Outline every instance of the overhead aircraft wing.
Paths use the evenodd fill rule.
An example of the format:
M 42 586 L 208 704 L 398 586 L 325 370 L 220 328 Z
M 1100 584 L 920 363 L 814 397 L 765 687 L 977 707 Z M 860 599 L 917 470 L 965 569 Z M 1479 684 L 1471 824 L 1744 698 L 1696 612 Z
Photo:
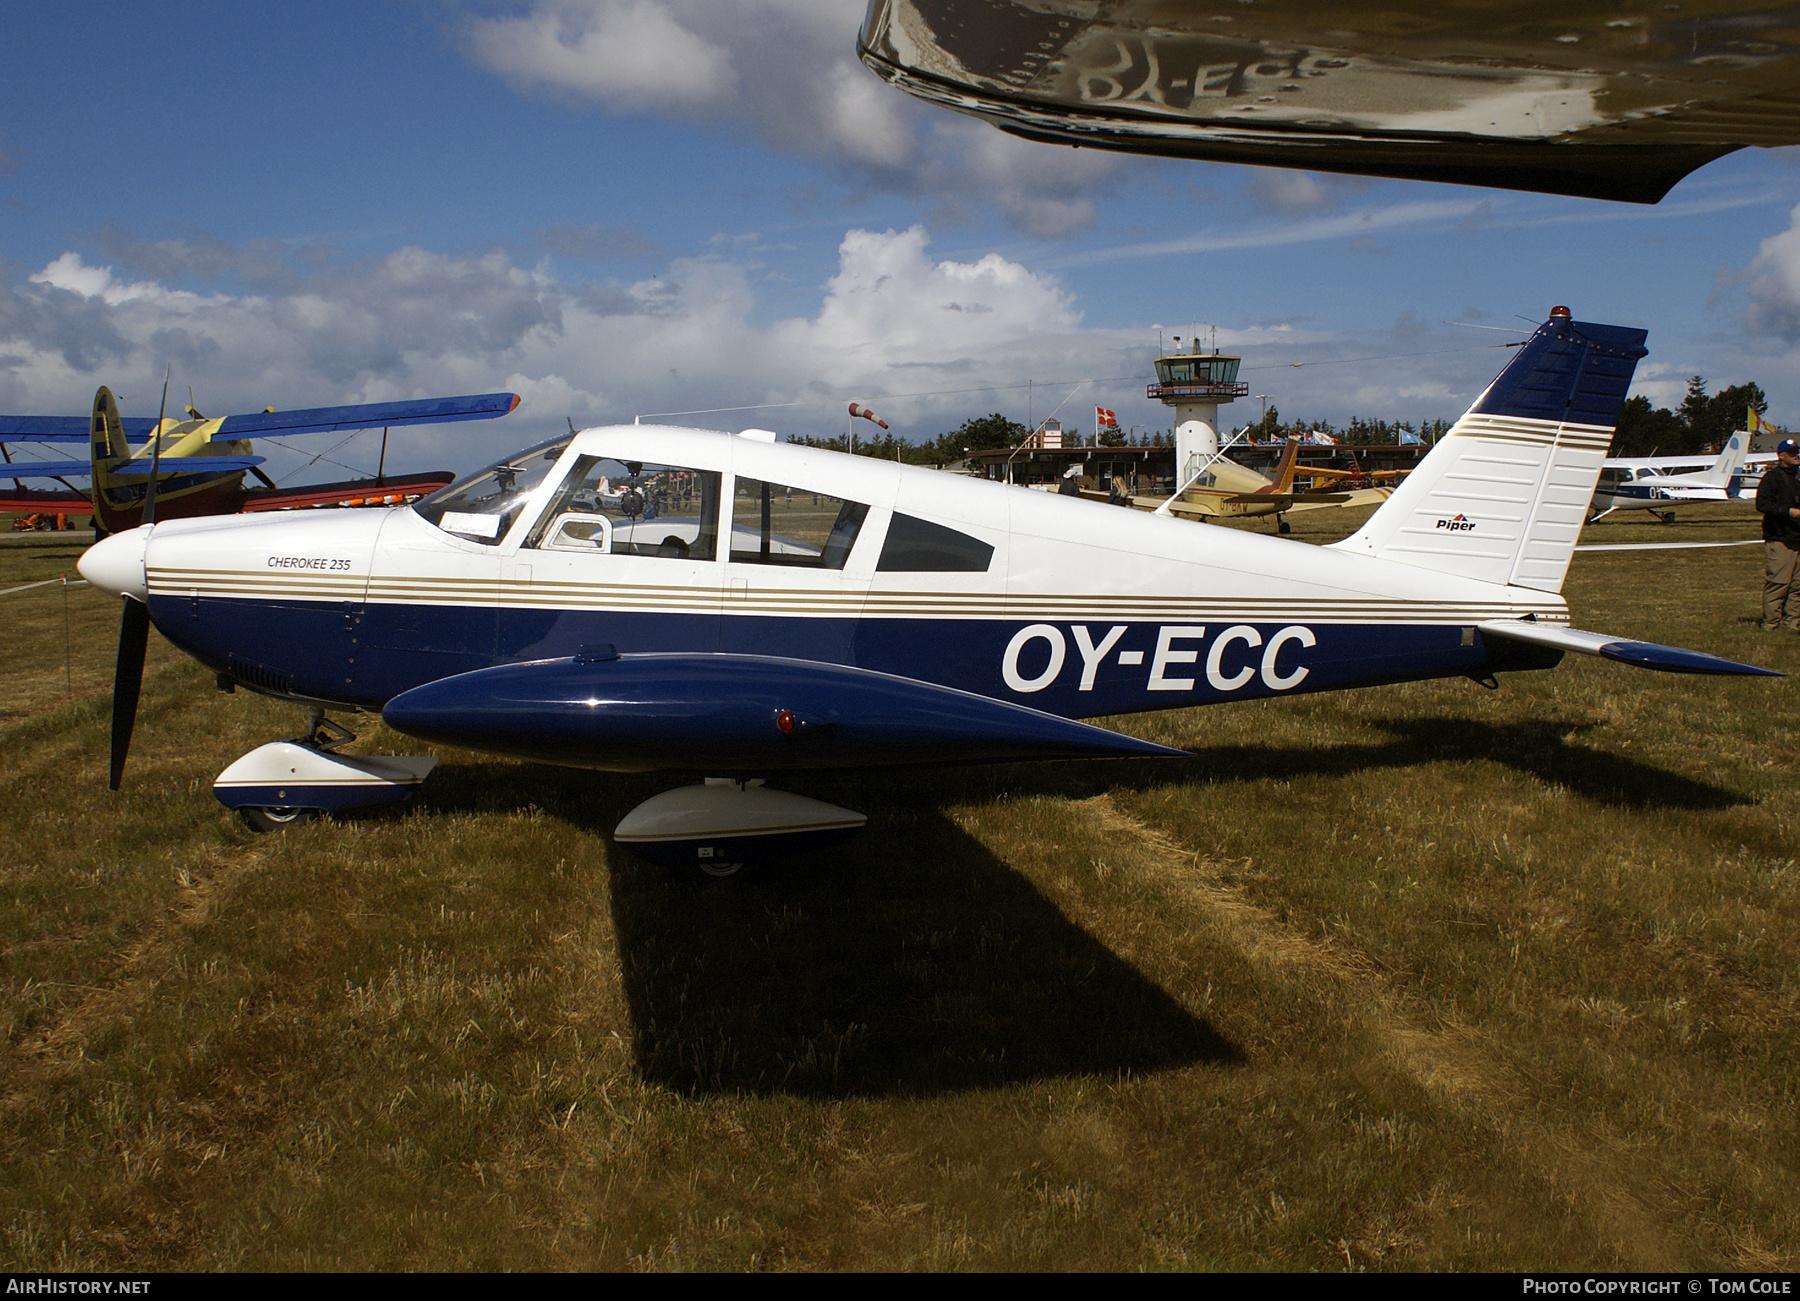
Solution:
M 1098 5 L 1039 0 L 872 0 L 859 39 L 859 55 L 877 75 L 914 95 L 1035 140 L 1168 156 L 1455 183 L 1653 203 L 1691 171 L 1740 147 L 1800 144 L 1800 29 L 1789 6 L 1741 0 L 1700 0 L 1641 6 L 1573 6 L 1553 0 L 1476 0 L 1452 6 L 1433 0 L 1301 0 L 1211 5 L 1133 0 Z
M 289 435 L 496 418 L 512 411 L 521 399 L 514 393 L 492 393 L 466 396 L 235 415 L 225 419 L 213 437 L 220 439 L 238 439 L 277 434 Z
M 1785 676 L 1777 671 L 1732 661 L 1705 653 L 1665 645 L 1628 640 L 1564 627 L 1517 620 L 1493 620 L 1476 625 L 1482 634 L 1567 651 L 1606 658 L 1648 669 L 1677 673 L 1720 675 Z
M 0 415 L 0 443 L 21 442 L 57 442 L 88 443 L 90 436 L 91 422 L 89 417 L 13 416 Z M 148 443 L 155 421 L 147 418 L 130 418 L 121 421 L 128 441 L 138 444 Z

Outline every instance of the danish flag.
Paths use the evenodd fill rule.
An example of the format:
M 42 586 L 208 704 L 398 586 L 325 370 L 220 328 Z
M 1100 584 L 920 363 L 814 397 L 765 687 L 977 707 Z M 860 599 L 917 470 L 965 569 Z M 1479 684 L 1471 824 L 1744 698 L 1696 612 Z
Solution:
M 1118 428 L 1115 411 L 1096 405 L 1095 410 L 1096 429 Z

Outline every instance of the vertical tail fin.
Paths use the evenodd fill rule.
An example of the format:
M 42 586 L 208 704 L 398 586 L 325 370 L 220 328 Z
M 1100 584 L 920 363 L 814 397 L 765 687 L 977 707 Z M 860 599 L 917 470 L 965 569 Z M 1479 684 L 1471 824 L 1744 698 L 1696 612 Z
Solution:
M 91 461 L 97 477 L 103 466 L 129 459 L 131 453 L 115 398 L 108 387 L 102 385 L 95 394 L 92 417 L 90 439 Z
M 1645 354 L 1646 330 L 1573 321 L 1567 308 L 1557 307 L 1474 404 L 1356 534 L 1335 545 L 1342 550 L 1470 578 L 1559 592 L 1636 365 Z
M 1745 457 L 1744 452 L 1744 438 L 1734 431 L 1726 440 L 1716 460 L 1705 474 L 1705 481 L 1708 485 L 1723 488 L 1727 487 L 1735 475 L 1741 474 Z
M 1278 495 L 1291 493 L 1296 472 L 1299 441 L 1296 437 L 1289 436 L 1286 440 L 1285 447 L 1272 476 L 1273 484 L 1270 492 Z

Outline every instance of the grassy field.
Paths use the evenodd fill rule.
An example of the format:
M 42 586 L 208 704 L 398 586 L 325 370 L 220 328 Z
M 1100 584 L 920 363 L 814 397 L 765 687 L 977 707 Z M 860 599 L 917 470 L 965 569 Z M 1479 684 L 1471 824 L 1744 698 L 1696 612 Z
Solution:
M 852 849 L 746 879 L 710 884 L 646 866 L 607 839 L 621 814 L 668 782 L 554 770 L 449 751 L 414 807 L 257 838 L 210 798 L 210 779 L 243 750 L 299 730 L 298 709 L 214 689 L 211 677 L 155 639 L 125 792 L 104 789 L 115 603 L 80 589 L 53 586 L 4 598 L 0 1016 L 6 1039 L 0 1146 L 0 1262 L 8 1269 L 643 1268 L 1794 1269 L 1800 1240 L 1800 966 L 1793 680 L 1710 680 L 1651 674 L 1584 658 L 1486 690 L 1461 680 L 1119 719 L 1122 729 L 1195 751 L 1192 760 L 830 775 L 781 784 L 870 813 Z M 1800 674 L 1800 637 L 1758 632 L 1759 549 L 1578 555 L 1567 588 L 1577 626 L 1704 649 Z M 1591 542 L 1751 537 L 1748 511 L 1683 508 L 1677 525 L 1603 522 Z M 72 570 L 75 545 L 0 547 L 0 588 Z M 1329 541 L 1356 521 L 1327 511 L 1295 519 L 1301 540 Z M 364 718 L 359 751 L 418 749 Z

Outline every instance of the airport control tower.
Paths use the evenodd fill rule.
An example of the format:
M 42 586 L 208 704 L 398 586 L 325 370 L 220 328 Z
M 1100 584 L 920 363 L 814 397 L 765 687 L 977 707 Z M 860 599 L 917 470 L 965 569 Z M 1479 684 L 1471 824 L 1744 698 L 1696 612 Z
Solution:
M 1175 409 L 1176 481 L 1185 482 L 1202 462 L 1219 451 L 1218 406 L 1248 394 L 1248 384 L 1237 381 L 1241 357 L 1202 351 L 1198 338 L 1191 341 L 1191 352 L 1159 356 L 1155 362 L 1157 382 L 1147 387 L 1147 396 Z

